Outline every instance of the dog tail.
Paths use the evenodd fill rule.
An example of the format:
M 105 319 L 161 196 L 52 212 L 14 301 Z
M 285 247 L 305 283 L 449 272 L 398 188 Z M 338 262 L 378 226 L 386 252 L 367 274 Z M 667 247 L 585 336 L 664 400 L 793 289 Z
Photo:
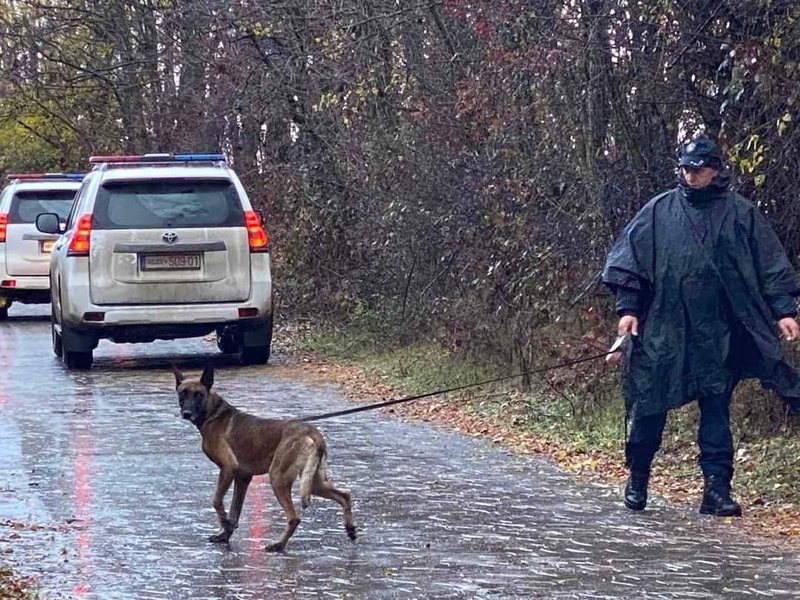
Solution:
M 300 489 L 301 503 L 303 508 L 307 508 L 310 503 L 313 485 L 315 478 L 320 470 L 324 473 L 325 469 L 325 459 L 326 451 L 324 445 L 316 445 L 315 450 L 309 453 L 302 471 L 300 478 Z

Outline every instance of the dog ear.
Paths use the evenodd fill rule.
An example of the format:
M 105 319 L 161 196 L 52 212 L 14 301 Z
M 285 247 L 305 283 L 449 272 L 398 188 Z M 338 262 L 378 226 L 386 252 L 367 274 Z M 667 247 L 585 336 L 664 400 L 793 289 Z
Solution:
M 205 386 L 207 390 L 211 390 L 214 380 L 214 370 L 212 365 L 205 366 L 205 368 L 201 376 L 200 382 Z
M 175 376 L 176 384 L 176 390 L 181 384 L 185 378 L 183 374 L 177 367 L 174 363 L 170 366 L 172 367 L 172 371 Z

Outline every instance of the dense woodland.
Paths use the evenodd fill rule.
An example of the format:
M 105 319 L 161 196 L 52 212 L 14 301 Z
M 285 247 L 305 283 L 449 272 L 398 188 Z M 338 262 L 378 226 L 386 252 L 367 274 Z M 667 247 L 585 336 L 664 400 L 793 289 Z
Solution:
M 795 263 L 800 253 L 798 101 L 800 92 L 800 3 L 785 0 L 260 0 L 1 0 L 0 5 L 0 173 L 19 170 L 83 170 L 90 154 L 223 150 L 268 219 L 280 315 L 340 322 L 369 319 L 395 340 L 433 339 L 468 354 L 519 367 L 538 361 L 555 327 L 561 340 L 590 340 L 595 328 L 605 344 L 613 330 L 610 298 L 593 283 L 614 235 L 650 195 L 674 183 L 676 144 L 700 130 L 718 136 L 735 176 L 735 188 L 754 200 L 771 220 Z

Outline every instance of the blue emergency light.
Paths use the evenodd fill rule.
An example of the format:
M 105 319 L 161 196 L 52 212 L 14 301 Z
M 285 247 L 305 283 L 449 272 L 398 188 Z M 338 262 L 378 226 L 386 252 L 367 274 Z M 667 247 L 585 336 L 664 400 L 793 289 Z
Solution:
M 81 181 L 85 178 L 85 173 L 72 173 L 74 172 L 64 173 L 49 172 L 47 173 L 10 173 L 5 177 L 9 180 L 37 181 L 46 180 L 72 180 Z
M 173 158 L 177 161 L 183 162 L 204 161 L 225 161 L 225 156 L 222 154 L 176 154 Z

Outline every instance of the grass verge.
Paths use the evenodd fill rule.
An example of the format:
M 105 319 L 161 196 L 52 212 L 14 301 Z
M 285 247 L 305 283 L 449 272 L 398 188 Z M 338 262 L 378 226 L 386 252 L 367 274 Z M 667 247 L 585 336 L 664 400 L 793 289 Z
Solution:
M 26 578 L 19 576 L 14 570 L 9 567 L 4 565 L 0 565 L 0 598 L 7 600 L 35 600 L 38 596 L 36 595 L 32 581 Z

